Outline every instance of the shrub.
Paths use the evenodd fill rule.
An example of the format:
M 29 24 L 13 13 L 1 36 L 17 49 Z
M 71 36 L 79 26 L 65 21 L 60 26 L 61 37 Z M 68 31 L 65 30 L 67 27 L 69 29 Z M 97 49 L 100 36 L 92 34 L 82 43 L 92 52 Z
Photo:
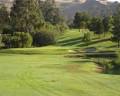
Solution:
M 49 32 L 45 30 L 38 32 L 34 34 L 33 35 L 33 45 L 38 47 L 48 45 L 56 43 L 55 42 L 55 36 L 53 32 Z
M 32 43 L 32 36 L 28 33 L 21 32 L 17 32 L 12 35 L 8 34 L 4 34 L 3 36 L 3 40 L 2 40 L 4 44 L 5 48 L 22 48 L 31 47 Z
M 86 42 L 89 42 L 91 39 L 91 35 L 88 31 L 86 34 L 85 32 L 82 40 Z
M 2 35 L 2 41 L 3 43 L 5 48 L 11 48 L 11 35 L 9 34 L 6 34 Z
M 15 35 L 12 37 L 14 37 L 13 40 L 13 41 L 16 40 L 18 44 L 19 43 L 21 43 L 17 45 L 20 45 L 18 47 L 26 48 L 27 47 L 31 47 L 33 41 L 32 36 L 28 33 L 21 32 L 17 32 L 13 34 Z M 19 41 L 19 42 L 18 43 L 18 41 Z
M 56 27 L 56 31 L 58 31 L 60 33 L 64 33 L 68 28 L 67 24 L 63 23 L 61 24 L 57 24 Z

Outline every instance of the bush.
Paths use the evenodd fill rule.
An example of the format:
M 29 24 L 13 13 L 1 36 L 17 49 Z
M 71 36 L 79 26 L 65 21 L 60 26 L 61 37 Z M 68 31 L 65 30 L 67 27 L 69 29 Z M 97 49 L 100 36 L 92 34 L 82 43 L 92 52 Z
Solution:
M 62 24 L 57 24 L 56 27 L 56 31 L 58 31 L 60 33 L 64 33 L 68 28 L 68 26 L 64 23 Z
M 89 42 L 91 39 L 91 35 L 88 31 L 86 34 L 85 32 L 82 40 L 86 42 Z
M 26 48 L 27 47 L 31 47 L 33 41 L 32 36 L 28 33 L 21 32 L 17 32 L 13 34 L 15 35 L 12 37 L 14 37 L 13 40 L 13 41 L 16 40 L 20 42 L 17 42 L 19 45 L 18 47 Z M 20 43 L 21 44 L 19 44 L 19 43 Z
M 31 47 L 32 43 L 32 36 L 28 33 L 21 32 L 17 32 L 12 35 L 8 34 L 6 35 L 5 33 L 3 36 L 3 40 L 2 40 L 4 44 L 5 48 L 24 48 Z
M 56 43 L 55 42 L 55 36 L 53 32 L 49 32 L 45 30 L 38 32 L 34 34 L 33 35 L 33 45 L 38 47 L 48 45 Z

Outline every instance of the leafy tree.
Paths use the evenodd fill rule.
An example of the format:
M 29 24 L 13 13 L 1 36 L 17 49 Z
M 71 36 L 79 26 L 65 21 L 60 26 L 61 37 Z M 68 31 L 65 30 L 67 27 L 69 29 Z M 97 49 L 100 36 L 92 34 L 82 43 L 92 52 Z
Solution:
M 61 16 L 59 8 L 56 6 L 55 0 L 47 0 L 43 1 L 40 1 L 40 4 L 39 2 L 40 6 L 41 10 L 42 8 L 42 12 L 46 22 L 49 22 L 54 25 L 63 23 L 64 21 L 62 16 Z
M 89 23 L 89 27 L 90 31 L 96 32 L 94 33 L 96 34 L 102 34 L 104 31 L 104 26 L 101 18 L 93 17 L 90 24 Z
M 104 31 L 107 32 L 112 31 L 113 23 L 113 17 L 111 16 L 107 16 L 109 17 L 104 17 L 103 19 Z
M 120 10 L 118 10 L 118 11 L 114 16 L 114 21 L 113 26 L 114 26 L 113 30 L 112 34 L 113 32 L 113 41 L 114 39 L 117 43 L 118 41 L 118 48 L 120 45 Z
M 7 25 L 8 27 L 9 19 L 9 14 L 6 7 L 3 5 L 4 6 L 0 7 L 0 32 L 1 34 L 3 30 Z
M 11 15 L 10 13 L 11 19 L 11 25 L 15 32 L 17 31 L 18 32 L 30 32 L 30 33 L 38 31 L 44 24 L 44 19 L 42 15 L 42 13 L 39 7 L 38 0 L 15 0 L 13 6 L 11 10 Z
M 79 29 L 83 28 L 87 28 L 88 23 L 90 19 L 90 18 L 87 13 L 83 12 L 84 13 L 77 12 L 74 17 L 74 19 L 73 24 L 75 28 L 81 28 Z

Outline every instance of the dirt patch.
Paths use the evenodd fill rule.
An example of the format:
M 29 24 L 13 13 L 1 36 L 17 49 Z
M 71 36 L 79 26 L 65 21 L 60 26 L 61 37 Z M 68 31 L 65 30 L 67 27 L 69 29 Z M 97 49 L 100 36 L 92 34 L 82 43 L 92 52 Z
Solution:
M 99 73 L 103 73 L 104 72 L 104 68 L 99 66 L 96 68 L 96 72 Z

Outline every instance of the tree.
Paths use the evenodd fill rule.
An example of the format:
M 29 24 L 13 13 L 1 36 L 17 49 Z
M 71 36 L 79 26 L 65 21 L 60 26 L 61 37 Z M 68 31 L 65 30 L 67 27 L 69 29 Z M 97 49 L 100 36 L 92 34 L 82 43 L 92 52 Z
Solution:
M 46 22 L 49 22 L 54 25 L 63 23 L 64 21 L 62 16 L 61 16 L 59 8 L 56 6 L 55 0 L 44 0 L 46 1 L 41 1 L 40 0 L 39 5 L 42 10 L 42 12 Z
M 3 5 L 2 6 L 0 9 L 0 33 L 2 33 L 4 28 L 7 26 L 8 26 L 9 20 L 9 14 L 6 7 Z
M 93 17 L 90 24 L 89 23 L 89 27 L 90 31 L 92 31 L 96 34 L 100 34 L 104 33 L 104 26 L 101 18 Z
M 113 29 L 113 33 L 112 31 L 113 37 L 113 41 L 114 39 L 117 43 L 118 41 L 118 47 L 120 47 L 120 10 L 118 10 L 118 12 L 114 15 L 113 19 L 114 17 L 114 20 L 113 27 L 114 25 Z
M 84 13 L 77 12 L 74 17 L 74 19 L 73 24 L 75 28 L 81 28 L 79 29 L 83 28 L 87 28 L 88 23 L 90 19 L 90 18 L 87 13 L 83 12 Z
M 113 23 L 113 17 L 111 16 L 107 16 L 109 17 L 104 17 L 103 19 L 104 31 L 104 36 L 106 32 L 111 32 L 112 31 Z
M 44 19 L 42 15 L 42 13 L 39 7 L 38 0 L 15 0 L 12 8 L 11 11 L 10 15 L 11 19 L 11 25 L 15 32 L 28 32 L 32 33 L 38 31 L 44 24 Z

